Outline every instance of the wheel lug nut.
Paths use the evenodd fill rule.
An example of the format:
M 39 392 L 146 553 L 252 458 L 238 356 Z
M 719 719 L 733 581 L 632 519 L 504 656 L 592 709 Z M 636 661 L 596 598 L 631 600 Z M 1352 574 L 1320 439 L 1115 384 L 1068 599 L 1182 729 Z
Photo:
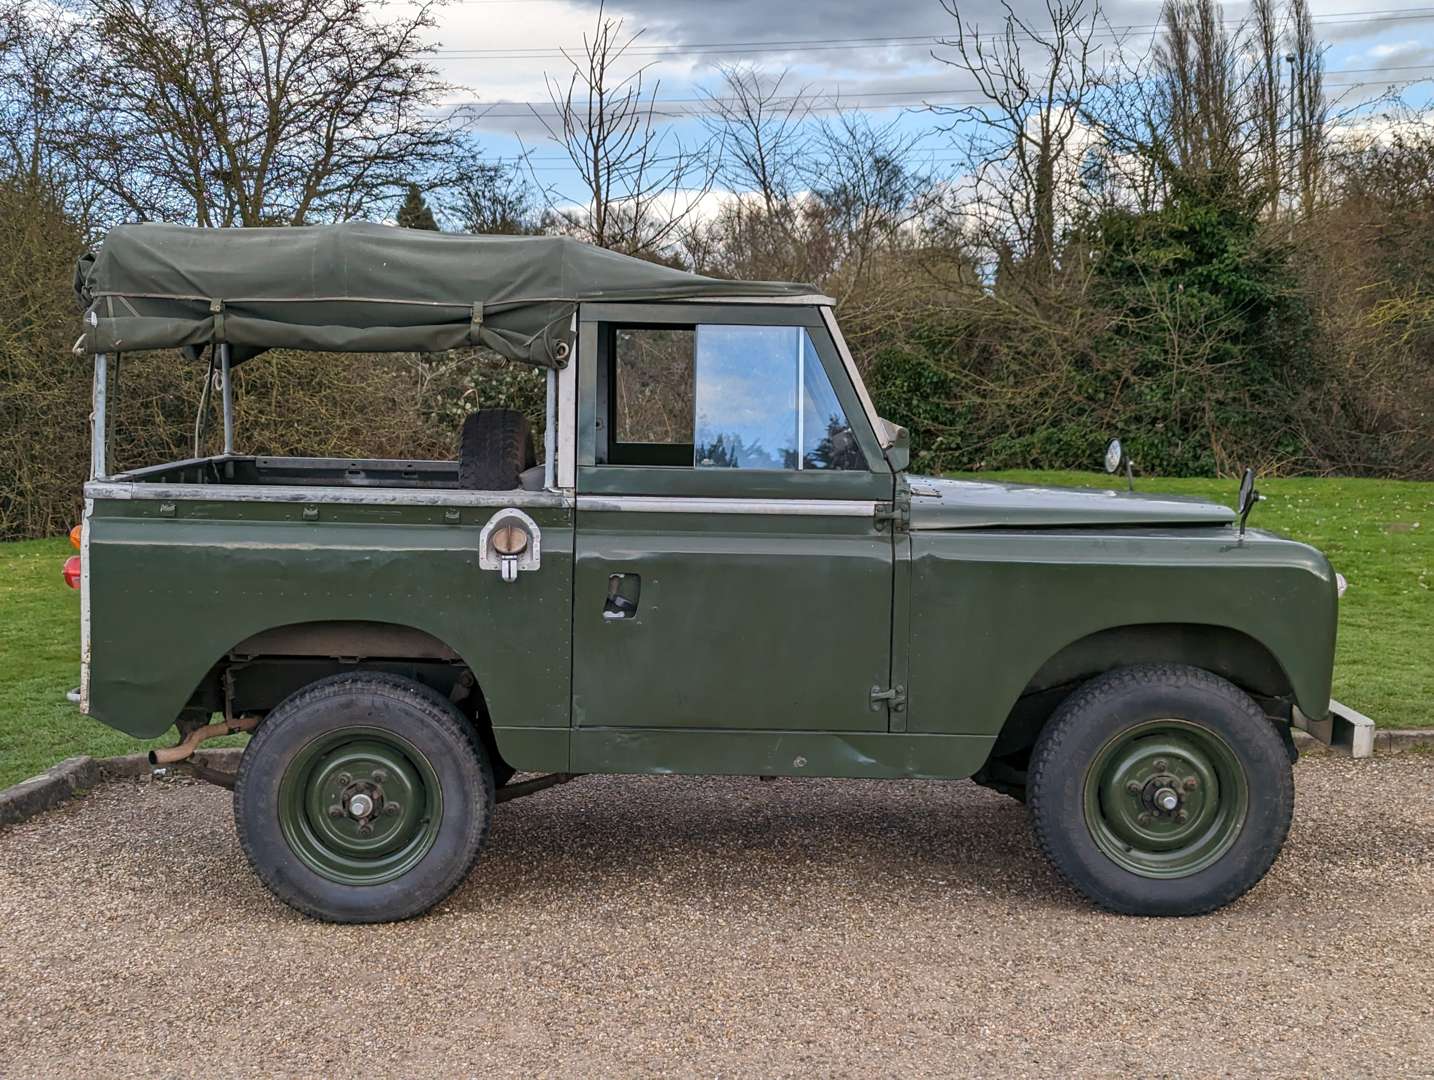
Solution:
M 372 771 L 371 776 L 372 780 L 376 783 L 382 784 L 388 779 L 388 775 L 384 769 L 376 769 Z
M 1194 791 L 1198 786 L 1199 782 L 1196 777 L 1189 777 L 1184 782 L 1184 789 Z
M 342 787 L 346 787 L 352 783 L 352 775 L 346 772 L 342 772 L 335 777 L 335 782 Z
M 1143 787 L 1139 782 L 1132 780 L 1127 784 L 1126 789 L 1129 793 L 1134 795 L 1142 793 Z
M 1158 759 L 1154 761 L 1153 766 L 1156 771 L 1162 773 L 1167 770 L 1167 762 L 1163 759 Z
M 389 817 L 397 816 L 401 813 L 402 809 L 401 805 L 396 802 L 388 802 L 385 806 L 384 813 Z
M 340 818 L 344 816 L 344 811 L 341 805 L 333 804 L 328 807 L 327 812 L 331 818 Z
M 1175 814 L 1175 821 L 1178 823 L 1184 823 L 1188 818 L 1188 812 L 1182 809 Z
M 1152 819 L 1150 813 L 1141 813 L 1137 819 L 1139 824 L 1144 825 L 1149 825 Z

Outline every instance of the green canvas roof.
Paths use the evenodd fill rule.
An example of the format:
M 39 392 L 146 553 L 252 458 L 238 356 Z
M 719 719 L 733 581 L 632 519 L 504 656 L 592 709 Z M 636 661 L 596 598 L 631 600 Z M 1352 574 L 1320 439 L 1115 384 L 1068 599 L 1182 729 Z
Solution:
M 811 286 L 772 282 L 739 282 L 703 277 L 559 237 L 471 236 L 356 222 L 330 226 L 206 229 L 158 224 L 124 225 L 111 230 L 101 245 L 78 260 L 76 288 L 86 309 L 84 347 L 91 353 L 230 344 L 235 362 L 271 348 L 335 351 L 437 351 L 481 343 L 510 358 L 546 367 L 561 366 L 571 344 L 571 315 L 580 301 L 790 297 L 813 293 Z

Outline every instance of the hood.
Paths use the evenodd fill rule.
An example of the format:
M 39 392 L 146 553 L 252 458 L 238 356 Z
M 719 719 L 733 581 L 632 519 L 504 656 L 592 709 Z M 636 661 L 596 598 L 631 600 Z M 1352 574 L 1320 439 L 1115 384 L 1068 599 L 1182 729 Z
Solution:
M 1224 525 L 1235 521 L 1235 512 L 1227 507 L 1193 498 L 1136 494 L 1125 491 L 1045 487 L 1006 483 L 953 480 L 911 476 L 907 478 L 911 496 L 911 529 L 918 530 L 1010 527 Z

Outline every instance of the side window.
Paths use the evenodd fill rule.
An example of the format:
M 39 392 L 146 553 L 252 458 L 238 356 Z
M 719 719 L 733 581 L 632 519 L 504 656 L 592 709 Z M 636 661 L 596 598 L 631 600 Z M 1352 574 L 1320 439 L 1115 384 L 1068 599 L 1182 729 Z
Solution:
M 702 468 L 793 469 L 863 469 L 867 466 L 807 331 L 801 327 L 702 325 L 697 328 L 695 466 Z
M 691 444 L 694 424 L 693 367 L 695 330 L 688 328 L 624 328 L 616 329 L 614 339 L 614 440 L 626 444 Z
M 693 327 L 613 327 L 611 336 L 610 439 L 606 459 L 611 464 L 786 470 L 864 470 L 868 467 L 807 330 L 801 327 L 703 324 Z

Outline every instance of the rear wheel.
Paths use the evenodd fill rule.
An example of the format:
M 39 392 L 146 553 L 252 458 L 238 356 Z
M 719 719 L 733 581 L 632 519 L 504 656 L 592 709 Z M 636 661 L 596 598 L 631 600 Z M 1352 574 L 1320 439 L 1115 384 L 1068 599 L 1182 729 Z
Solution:
M 1293 812 L 1293 783 L 1289 759 L 1278 732 L 1251 698 L 1230 683 L 1204 670 L 1176 665 L 1142 665 L 1112 671 L 1088 683 L 1066 700 L 1048 722 L 1032 753 L 1028 790 L 1036 841 L 1055 866 L 1076 888 L 1100 905 L 1126 914 L 1189 915 L 1211 911 L 1241 896 L 1264 876 L 1282 847 Z
M 467 876 L 487 836 L 494 802 L 494 781 L 487 755 L 468 722 L 445 698 L 416 682 L 387 674 L 361 673 L 324 679 L 291 695 L 269 715 L 246 747 L 235 781 L 235 819 L 242 847 L 259 877 L 282 900 L 309 916 L 336 922 L 391 922 L 419 914 L 446 897 Z

